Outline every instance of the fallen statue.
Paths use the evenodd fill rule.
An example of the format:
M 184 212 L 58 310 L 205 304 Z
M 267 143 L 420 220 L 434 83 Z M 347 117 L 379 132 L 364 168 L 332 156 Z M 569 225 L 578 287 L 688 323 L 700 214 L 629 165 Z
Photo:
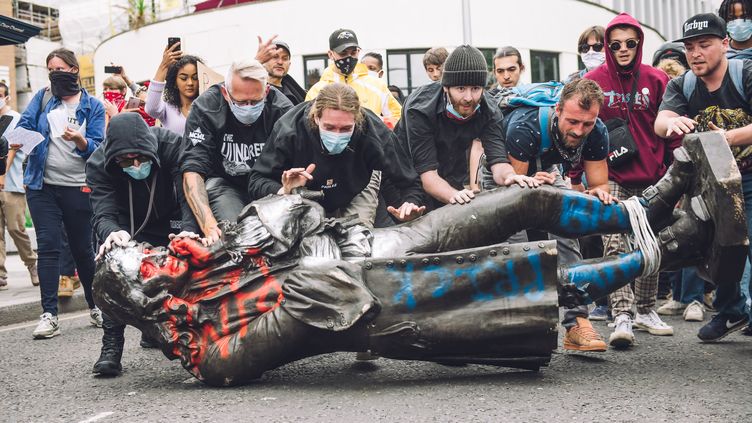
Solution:
M 261 376 L 263 372 L 298 359 L 335 351 L 371 351 L 381 356 L 396 359 L 488 364 L 536 370 L 547 363 L 557 346 L 558 306 L 588 303 L 611 292 L 644 273 L 697 265 L 701 274 L 717 283 L 738 283 L 748 248 L 740 175 L 723 137 L 713 132 L 687 136 L 666 176 L 635 200 L 608 205 L 591 196 L 545 186 L 537 189 L 510 187 L 482 193 L 468 205 L 448 205 L 417 220 L 391 228 L 370 230 L 356 222 L 324 218 L 323 209 L 314 201 L 295 195 L 266 197 L 247 206 L 234 224 L 225 225 L 221 241 L 207 248 L 192 238 L 178 238 L 167 249 L 138 244 L 115 248 L 98 261 L 94 289 L 96 303 L 110 316 L 140 329 L 159 343 L 167 358 L 180 359 L 184 368 L 206 384 L 224 386 L 242 384 Z M 555 241 L 500 245 L 509 236 L 529 227 L 569 238 L 593 234 L 642 232 L 640 248 L 623 255 L 585 261 L 559 268 Z M 681 209 L 674 207 L 683 196 Z

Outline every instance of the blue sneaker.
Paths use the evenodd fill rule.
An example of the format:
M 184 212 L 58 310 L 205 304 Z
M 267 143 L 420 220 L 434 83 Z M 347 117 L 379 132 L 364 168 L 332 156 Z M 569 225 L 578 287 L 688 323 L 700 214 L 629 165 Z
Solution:
M 589 314 L 588 318 L 592 321 L 604 321 L 612 319 L 609 311 L 608 306 L 596 306 Z
M 745 314 L 737 316 L 731 316 L 720 314 L 714 315 L 710 322 L 701 328 L 698 333 L 698 338 L 705 342 L 718 341 L 734 331 L 740 330 L 749 324 L 749 315 L 745 313 Z

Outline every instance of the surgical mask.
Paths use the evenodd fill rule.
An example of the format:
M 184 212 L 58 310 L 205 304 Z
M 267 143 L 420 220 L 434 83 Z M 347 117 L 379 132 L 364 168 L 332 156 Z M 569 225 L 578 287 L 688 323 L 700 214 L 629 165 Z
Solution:
M 748 40 L 752 37 L 752 20 L 746 19 L 736 19 L 727 23 L 727 31 L 730 37 L 735 41 L 740 42 L 744 42 Z
M 379 77 L 380 79 L 379 73 L 375 71 L 370 71 L 369 69 L 368 74 L 371 76 L 378 79 Z
M 446 108 L 447 112 L 452 115 L 452 117 L 458 119 L 456 120 L 464 121 L 473 117 L 475 113 L 479 110 L 481 104 L 477 104 L 473 112 L 473 113 L 466 117 L 463 116 L 455 110 L 449 98 L 447 96 L 446 103 L 447 103 Z
M 122 169 L 124 172 L 136 180 L 142 180 L 146 179 L 149 175 L 151 170 L 151 161 L 142 163 L 138 167 L 134 166 L 130 166 Z
M 346 148 L 350 141 L 353 134 L 353 132 L 344 133 L 340 133 L 324 130 L 319 128 L 321 139 L 324 146 L 329 153 L 333 155 L 340 154 Z
M 80 87 L 78 81 L 78 73 L 74 73 L 65 71 L 53 71 L 49 73 L 49 78 L 51 85 L 51 91 L 54 96 L 59 97 L 68 97 L 76 94 L 80 92 Z
M 231 110 L 236 119 L 245 125 L 251 125 L 259 118 L 263 111 L 265 104 L 265 99 L 253 105 L 239 106 L 235 104 L 231 101 L 229 102 Z
M 335 65 L 343 75 L 350 75 L 353 71 L 357 63 L 357 58 L 352 56 L 348 56 L 334 61 Z
M 581 55 L 581 59 L 587 70 L 591 70 L 605 63 L 605 52 L 601 51 L 602 52 L 596 52 L 591 49 L 591 50 Z

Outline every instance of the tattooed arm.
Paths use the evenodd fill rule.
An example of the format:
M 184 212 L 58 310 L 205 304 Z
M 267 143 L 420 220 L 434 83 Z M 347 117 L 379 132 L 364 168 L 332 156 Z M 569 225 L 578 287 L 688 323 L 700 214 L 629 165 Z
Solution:
M 205 245 L 210 245 L 220 239 L 221 235 L 221 231 L 218 227 L 217 222 L 211 210 L 209 203 L 208 196 L 204 183 L 203 177 L 199 174 L 195 172 L 183 172 L 183 187 L 186 199 L 204 235 L 204 239 Z

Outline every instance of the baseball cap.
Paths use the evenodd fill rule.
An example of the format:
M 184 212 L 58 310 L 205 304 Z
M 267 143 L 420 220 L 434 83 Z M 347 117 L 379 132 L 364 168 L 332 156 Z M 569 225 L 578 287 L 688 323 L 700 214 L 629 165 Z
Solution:
M 726 24 L 724 20 L 717 15 L 711 13 L 697 14 L 685 21 L 682 27 L 683 33 L 683 37 L 675 41 L 678 42 L 682 42 L 689 39 L 701 36 L 714 36 L 722 38 L 726 38 Z
M 289 46 L 286 42 L 282 41 L 275 41 L 274 44 L 275 44 L 277 48 L 282 48 L 287 51 L 288 55 L 291 55 L 291 52 Z
M 346 29 L 338 29 L 331 34 L 329 38 L 329 49 L 339 54 L 340 54 L 346 49 L 350 47 L 359 47 L 357 38 L 353 30 Z

